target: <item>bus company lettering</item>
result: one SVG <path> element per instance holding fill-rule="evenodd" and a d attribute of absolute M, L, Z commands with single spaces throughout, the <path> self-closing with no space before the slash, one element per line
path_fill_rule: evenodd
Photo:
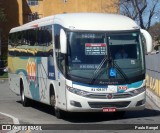
<path fill-rule="evenodd" d="M 27 64 L 27 69 L 28 79 L 30 82 L 33 81 L 35 82 L 36 80 L 36 63 L 34 62 L 29 60 Z"/>
<path fill-rule="evenodd" d="M 49 76 L 52 77 L 54 77 L 54 73 L 50 72 L 49 71 Z"/>

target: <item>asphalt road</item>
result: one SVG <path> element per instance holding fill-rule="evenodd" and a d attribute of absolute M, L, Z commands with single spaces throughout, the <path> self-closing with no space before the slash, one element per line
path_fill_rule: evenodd
<path fill-rule="evenodd" d="M 30 107 L 23 107 L 20 101 L 20 97 L 15 95 L 10 89 L 9 91 L 8 82 L 9 81 L 0 81 L 0 112 L 6 113 L 15 117 L 18 118 L 21 124 L 160 124 L 160 112 L 156 106 L 155 106 L 149 98 L 147 98 L 146 106 L 146 110 L 136 112 L 138 111 L 127 112 L 124 117 L 125 118 L 117 119 L 113 114 L 103 113 L 67 113 L 64 118 L 65 119 L 58 119 L 53 115 L 53 111 L 51 107 L 37 102 L 32 102 Z"/>

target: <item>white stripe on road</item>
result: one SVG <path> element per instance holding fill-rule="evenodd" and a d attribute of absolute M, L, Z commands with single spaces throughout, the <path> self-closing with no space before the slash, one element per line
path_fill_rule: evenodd
<path fill-rule="evenodd" d="M 18 119 L 11 115 L 4 113 L 0 112 L 0 114 L 4 115 L 8 117 L 12 118 L 14 124 L 20 124 Z"/>

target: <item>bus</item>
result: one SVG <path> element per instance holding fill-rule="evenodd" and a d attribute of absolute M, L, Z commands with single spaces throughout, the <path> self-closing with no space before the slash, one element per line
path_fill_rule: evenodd
<path fill-rule="evenodd" d="M 99 13 L 68 13 L 66 14 L 59 14 L 52 16 L 42 18 L 11 29 L 9 34 L 8 49 L 8 58 L 9 86 L 12 91 L 21 96 L 21 101 L 23 106 L 28 106 L 30 99 L 47 104 L 52 106 L 57 118 L 63 117 L 63 112 L 112 112 L 122 117 L 126 111 L 133 110 L 141 110 L 145 108 L 146 93 L 145 78 L 145 52 L 151 52 L 152 48 L 152 39 L 149 33 L 141 28 L 131 19 L 125 16 L 115 14 Z M 126 53 L 124 57 L 115 57 L 118 52 Z"/>

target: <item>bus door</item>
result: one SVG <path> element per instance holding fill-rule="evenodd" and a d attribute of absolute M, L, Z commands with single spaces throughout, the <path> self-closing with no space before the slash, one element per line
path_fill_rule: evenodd
<path fill-rule="evenodd" d="M 65 76 L 65 55 L 60 53 L 61 52 L 56 52 L 57 67 L 55 68 L 56 74 L 56 86 L 57 96 L 56 94 L 57 101 L 57 105 L 58 107 L 63 109 L 66 110 L 66 93 L 65 84 L 66 80 L 64 74 Z"/>

